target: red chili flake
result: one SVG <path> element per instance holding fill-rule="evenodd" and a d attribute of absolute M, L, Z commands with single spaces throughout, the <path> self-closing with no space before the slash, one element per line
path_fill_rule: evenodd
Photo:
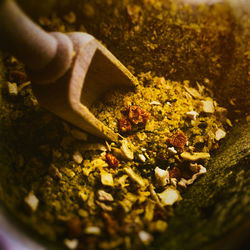
<path fill-rule="evenodd" d="M 183 132 L 182 131 L 179 131 L 175 132 L 169 139 L 168 137 L 168 142 L 175 147 L 183 149 L 185 144 L 186 144 L 187 140 L 187 139 Z"/>
<path fill-rule="evenodd" d="M 148 112 L 140 107 L 138 106 L 130 106 L 129 109 L 128 117 L 131 122 L 136 125 L 142 123 L 146 123 L 149 118 L 149 112 Z"/>
<path fill-rule="evenodd" d="M 177 179 L 181 178 L 181 172 L 179 168 L 177 167 L 172 167 L 174 168 L 170 170 L 169 173 L 170 178 L 177 178 Z"/>
<path fill-rule="evenodd" d="M 119 128 L 122 133 L 130 132 L 132 130 L 132 126 L 129 120 L 125 118 L 121 118 L 119 121 Z"/>
<path fill-rule="evenodd" d="M 115 168 L 119 166 L 119 162 L 116 157 L 111 154 L 107 153 L 106 156 L 106 160 L 108 163 L 110 167 L 115 167 Z"/>
<path fill-rule="evenodd" d="M 15 70 L 17 71 L 12 71 L 10 74 L 10 79 L 15 82 L 20 83 L 22 83 L 28 80 L 28 78 L 26 74 L 27 73 L 21 72 L 23 71 Z"/>

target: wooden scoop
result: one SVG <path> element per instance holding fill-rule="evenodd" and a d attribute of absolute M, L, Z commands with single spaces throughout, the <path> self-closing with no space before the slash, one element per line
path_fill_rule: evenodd
<path fill-rule="evenodd" d="M 14 1 L 8 0 L 0 0 L 0 33 L 1 35 L 0 44 L 3 49 L 7 49 L 25 63 L 29 77 L 31 78 L 33 91 L 39 102 L 42 106 L 76 126 L 96 136 L 114 141 L 118 141 L 118 134 L 114 132 L 97 119 L 89 110 L 92 104 L 106 92 L 112 88 L 123 87 L 131 87 L 135 85 L 136 79 L 114 56 L 91 35 L 80 32 L 67 33 L 65 34 L 57 32 L 47 33 L 29 19 L 18 7 Z"/>

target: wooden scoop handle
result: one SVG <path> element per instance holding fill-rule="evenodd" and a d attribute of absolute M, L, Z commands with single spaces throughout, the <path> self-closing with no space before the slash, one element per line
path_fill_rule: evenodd
<path fill-rule="evenodd" d="M 72 43 L 68 37 L 61 33 L 48 33 L 43 30 L 26 16 L 13 0 L 0 0 L 0 48 L 4 49 L 10 52 L 23 62 L 27 67 L 31 76 L 35 81 L 37 83 L 45 83 L 54 82 L 63 75 L 70 67 L 73 55 L 73 48 Z"/>

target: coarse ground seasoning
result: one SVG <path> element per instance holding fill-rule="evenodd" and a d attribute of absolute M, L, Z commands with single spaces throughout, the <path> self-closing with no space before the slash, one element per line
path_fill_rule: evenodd
<path fill-rule="evenodd" d="M 202 24 L 206 19 L 197 25 L 184 26 L 184 22 L 194 9 L 188 6 L 181 6 L 181 20 L 175 18 L 174 5 L 171 1 L 153 1 L 144 1 L 136 6 L 133 1 L 121 1 L 117 4 L 113 1 L 93 1 L 94 5 L 84 2 L 83 9 L 86 15 L 81 19 L 78 12 L 70 12 L 60 18 L 54 13 L 51 18 L 40 18 L 40 23 L 48 29 L 62 31 L 85 30 L 84 26 L 78 26 L 78 22 L 87 24 L 88 32 L 95 33 L 101 32 L 100 36 L 111 48 L 116 39 L 124 41 L 113 47 L 114 51 L 137 76 L 138 84 L 133 91 L 118 90 L 107 94 L 103 100 L 92 108 L 92 112 L 109 127 L 121 134 L 121 140 L 117 143 L 100 141 L 74 128 L 40 108 L 32 92 L 30 84 L 20 63 L 14 57 L 6 57 L 7 80 L 2 91 L 1 122 L 1 137 L 5 146 L 1 149 L 5 166 L 1 166 L 0 187 L 0 196 L 10 211 L 36 231 L 52 240 L 63 241 L 68 248 L 90 249 L 135 248 L 149 245 L 155 237 L 166 229 L 175 203 L 180 201 L 182 192 L 200 175 L 206 172 L 206 162 L 219 146 L 219 141 L 225 137 L 227 131 L 232 125 L 227 116 L 227 110 L 217 103 L 211 87 L 220 77 L 220 65 L 226 64 L 230 45 L 224 41 L 225 36 L 229 39 L 231 32 L 229 19 L 220 19 L 218 12 L 229 17 L 230 13 L 219 5 L 215 5 L 214 9 L 205 5 L 198 7 L 204 18 L 211 17 L 208 27 Z M 108 5 L 107 13 L 111 11 L 115 17 L 122 17 L 120 23 L 111 22 L 107 25 L 100 21 L 101 30 L 84 19 L 101 18 L 103 13 L 95 13 L 104 5 Z M 195 43 L 192 58 L 184 45 Z M 131 53 L 124 52 L 127 45 L 131 49 Z M 146 53 L 147 61 L 142 58 L 141 53 Z M 223 23 L 214 29 L 219 19 Z M 179 35 L 166 41 L 166 31 L 168 37 Z M 212 14 L 203 15 L 209 10 L 213 10 Z M 167 21 L 169 30 L 163 28 Z M 214 41 L 221 41 L 218 46 Z M 161 48 L 168 48 L 166 53 Z M 181 49 L 178 55 L 176 48 Z M 170 18 L 165 17 L 171 12 Z M 142 6 L 147 7 L 143 12 Z M 149 33 L 153 38 L 148 39 Z M 120 15 L 121 10 L 126 11 Z M 162 27 L 157 26 L 162 23 Z"/>
<path fill-rule="evenodd" d="M 162 77 L 152 76 L 150 72 L 138 75 L 139 82 L 134 91 L 119 90 L 108 93 L 104 100 L 94 106 L 92 111 L 102 121 L 115 131 L 121 133 L 120 143 L 101 142 L 61 121 L 50 114 L 40 109 L 23 72 L 19 70 L 14 58 L 9 58 L 9 70 L 10 80 L 4 90 L 4 105 L 1 113 L 2 131 L 11 137 L 5 140 L 9 159 L 12 163 L 12 168 L 8 167 L 2 169 L 1 180 L 2 190 L 1 195 L 9 209 L 18 214 L 20 218 L 41 234 L 53 240 L 63 239 L 68 247 L 76 241 L 80 249 L 82 245 L 107 249 L 124 246 L 128 248 L 137 245 L 148 245 L 159 232 L 163 232 L 167 226 L 167 219 L 172 213 L 172 205 L 181 200 L 181 192 L 194 182 L 197 177 L 207 171 L 203 164 L 210 156 L 209 152 L 218 147 L 218 141 L 225 136 L 225 131 L 231 124 L 225 115 L 226 110 L 218 105 L 209 95 L 208 91 L 198 84 L 197 88 L 190 87 L 188 81 L 178 82 L 166 80 Z M 127 119 L 131 124 L 131 131 L 120 132 L 120 119 Z M 7 147 L 10 142 L 15 144 L 15 149 Z"/>

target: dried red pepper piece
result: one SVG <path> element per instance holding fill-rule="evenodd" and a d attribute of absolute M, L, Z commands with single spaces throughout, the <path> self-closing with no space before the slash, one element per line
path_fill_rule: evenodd
<path fill-rule="evenodd" d="M 168 142 L 175 147 L 182 149 L 183 149 L 185 144 L 186 144 L 187 140 L 187 138 L 182 131 L 179 131 L 175 132 L 169 139 L 168 137 Z"/>
<path fill-rule="evenodd" d="M 132 130 L 132 126 L 130 121 L 129 120 L 125 118 L 121 118 L 119 121 L 119 128 L 122 133 L 130 132 Z"/>
<path fill-rule="evenodd" d="M 169 173 L 170 178 L 177 178 L 177 179 L 181 178 L 181 172 L 179 168 L 177 167 L 172 167 L 174 168 L 170 170 Z"/>
<path fill-rule="evenodd" d="M 140 107 L 138 106 L 130 106 L 129 109 L 128 117 L 131 122 L 136 125 L 139 124 L 146 123 L 149 118 L 149 112 L 148 112 Z"/>
<path fill-rule="evenodd" d="M 114 167 L 115 168 L 119 166 L 119 162 L 116 157 L 109 153 L 107 153 L 106 156 L 106 160 L 108 163 L 110 167 Z"/>

